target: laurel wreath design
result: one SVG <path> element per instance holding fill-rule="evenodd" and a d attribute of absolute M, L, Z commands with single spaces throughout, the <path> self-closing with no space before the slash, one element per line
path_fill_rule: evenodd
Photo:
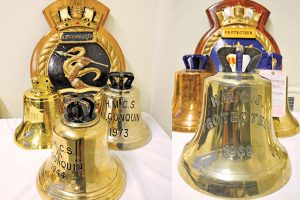
<path fill-rule="evenodd" d="M 47 70 L 49 58 L 60 40 L 59 38 L 59 34 L 55 33 L 44 45 L 41 50 L 40 53 L 37 65 L 38 67 L 38 74 L 48 76 L 48 70 Z M 97 41 L 102 47 L 106 52 L 108 56 L 111 63 L 111 66 L 110 71 L 120 71 L 121 68 L 120 59 L 117 54 L 113 46 L 105 36 L 104 38 L 101 34 L 97 34 Z M 82 31 L 82 29 L 78 28 L 70 28 L 72 29 L 68 29 L 68 31 Z"/>
<path fill-rule="evenodd" d="M 256 36 L 257 38 L 265 48 L 266 51 L 269 52 L 273 52 L 275 51 L 273 46 L 272 44 L 266 36 L 258 30 L 256 32 Z"/>
<path fill-rule="evenodd" d="M 211 37 L 210 37 L 205 46 L 203 52 L 204 55 L 209 55 L 216 42 L 221 38 L 221 30 L 216 31 Z"/>
<path fill-rule="evenodd" d="M 58 34 L 54 34 L 45 44 L 41 50 L 40 55 L 38 61 L 38 73 L 41 75 L 47 75 L 47 62 L 50 55 L 53 50 L 59 41 L 59 37 Z"/>
<path fill-rule="evenodd" d="M 102 36 L 102 34 L 97 34 L 97 40 L 100 45 L 104 48 L 108 56 L 111 63 L 111 67 L 110 71 L 117 72 L 115 71 L 120 71 L 121 67 L 120 62 L 120 60 L 113 46 L 107 39 L 107 38 Z"/>

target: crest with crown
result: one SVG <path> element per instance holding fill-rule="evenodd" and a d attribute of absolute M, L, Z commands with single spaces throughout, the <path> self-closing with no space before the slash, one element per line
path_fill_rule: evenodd
<path fill-rule="evenodd" d="M 60 31 L 72 27 L 81 27 L 96 30 L 103 25 L 109 13 L 109 9 L 107 7 L 96 0 L 69 0 L 65 1 L 56 1 L 44 10 L 44 14 L 50 26 Z"/>
<path fill-rule="evenodd" d="M 239 3 L 237 5 L 230 7 L 226 7 L 221 10 L 222 11 L 216 12 L 217 16 L 220 24 L 222 25 L 220 26 L 225 26 L 239 24 L 251 26 L 253 27 L 257 27 L 262 14 L 258 12 L 253 8 L 241 6 Z"/>

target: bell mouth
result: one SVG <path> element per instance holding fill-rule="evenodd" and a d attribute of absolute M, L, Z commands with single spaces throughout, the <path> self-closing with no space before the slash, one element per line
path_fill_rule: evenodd
<path fill-rule="evenodd" d="M 192 162 L 189 158 L 185 157 L 183 152 L 178 163 L 178 170 L 180 175 L 186 183 L 196 190 L 207 195 L 220 198 L 234 198 L 238 199 L 242 198 L 251 199 L 262 197 L 270 194 L 275 192 L 280 189 L 289 181 L 291 174 L 291 164 L 287 156 L 281 162 L 265 171 L 255 172 L 247 174 L 226 174 L 214 171 L 211 171 L 204 168 L 200 169 L 196 169 L 192 167 L 191 162 Z"/>
<path fill-rule="evenodd" d="M 114 175 L 112 179 L 103 187 L 103 185 L 96 187 L 94 187 L 94 190 L 83 193 L 79 193 L 77 190 L 71 191 L 63 191 L 65 190 L 58 185 L 60 184 L 52 180 L 60 180 L 61 182 L 65 182 L 58 175 L 47 168 L 47 163 L 49 165 L 50 159 L 45 162 L 41 167 L 36 178 L 36 186 L 41 197 L 46 200 L 59 199 L 104 199 L 115 200 L 120 199 L 125 190 L 126 186 L 126 174 L 122 163 L 116 156 L 112 155 L 112 161 L 117 165 L 116 169 L 110 171 L 114 171 Z M 106 177 L 103 176 L 98 178 L 104 180 Z M 87 185 L 92 184 L 90 181 Z M 54 177 L 54 179 L 51 178 Z"/>

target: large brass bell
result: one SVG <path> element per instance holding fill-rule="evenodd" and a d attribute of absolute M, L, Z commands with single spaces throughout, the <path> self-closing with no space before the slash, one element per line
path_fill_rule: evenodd
<path fill-rule="evenodd" d="M 18 126 L 15 132 L 15 140 L 16 144 L 21 147 L 27 149 L 46 149 L 51 148 L 52 144 L 52 128 L 54 120 L 58 117 L 61 110 L 58 103 L 58 97 L 57 93 L 52 92 L 50 86 L 50 81 L 48 77 L 40 76 L 32 79 L 33 89 L 27 90 L 24 95 L 24 104 L 23 119 L 22 123 Z"/>
<path fill-rule="evenodd" d="M 206 79 L 204 85 L 204 95 L 203 110 L 198 131 L 192 140 L 185 146 L 179 161 L 179 171 L 183 179 L 191 186 L 197 190 L 210 195 L 225 198 L 257 198 L 271 193 L 279 189 L 288 182 L 291 172 L 291 168 L 287 152 L 279 142 L 274 132 L 272 120 L 271 82 L 257 74 L 254 71 L 261 56 L 260 51 L 254 48 L 241 48 L 224 47 L 218 50 L 219 59 L 222 66 L 222 71 L 213 76 Z M 236 54 L 237 63 L 235 70 L 232 70 L 226 59 L 227 54 Z M 242 69 L 243 52 L 250 56 L 250 62 L 243 73 Z"/>
<path fill-rule="evenodd" d="M 102 118 L 107 120 L 108 124 L 108 132 L 109 148 L 117 150 L 131 150 L 139 148 L 145 146 L 151 139 L 151 135 L 150 130 L 148 126 L 143 120 L 141 115 L 140 102 L 139 90 L 131 85 L 134 79 L 134 74 L 127 72 L 111 72 L 109 78 L 111 84 L 103 88 L 100 95 L 100 114 Z"/>
<path fill-rule="evenodd" d="M 66 91 L 62 91 L 64 100 L 64 113 L 60 118 L 55 121 L 54 125 L 53 144 L 51 156 L 41 167 L 37 177 L 37 184 L 38 190 L 42 198 L 47 200 L 54 199 L 60 200 L 65 199 L 119 199 L 123 192 L 126 184 L 125 175 L 122 165 L 116 157 L 112 157 L 108 152 L 107 133 L 107 124 L 105 120 L 99 118 L 95 111 L 94 95 L 92 92 L 82 91 L 79 93 L 73 89 L 66 89 Z"/>
<path fill-rule="evenodd" d="M 198 55 L 185 55 L 183 58 L 186 68 L 186 69 L 179 71 L 175 73 L 175 83 L 173 99 L 172 108 L 172 130 L 179 132 L 195 132 L 197 129 L 202 109 L 203 90 L 204 80 L 205 78 L 214 75 L 210 72 L 204 70 L 208 60 L 208 56 Z"/>

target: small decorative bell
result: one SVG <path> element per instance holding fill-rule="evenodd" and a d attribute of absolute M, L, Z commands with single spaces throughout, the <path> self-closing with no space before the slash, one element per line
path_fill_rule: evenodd
<path fill-rule="evenodd" d="M 208 60 L 208 56 L 198 55 L 185 55 L 183 58 L 186 68 L 185 70 L 182 70 L 175 73 L 175 83 L 173 99 L 172 108 L 172 130 L 179 132 L 194 132 L 197 130 L 202 109 L 204 79 L 208 77 L 213 75 L 213 73 L 204 70 Z"/>
<path fill-rule="evenodd" d="M 132 87 L 132 83 L 134 79 L 134 74 L 127 72 L 112 72 L 109 77 L 111 84 L 103 88 L 100 95 L 100 114 L 102 118 L 107 120 L 108 124 L 108 133 L 109 147 L 116 150 L 130 150 L 139 148 L 145 146 L 151 139 L 151 135 L 150 130 L 146 123 L 143 120 L 141 116 L 140 101 L 139 91 L 136 87 Z"/>

